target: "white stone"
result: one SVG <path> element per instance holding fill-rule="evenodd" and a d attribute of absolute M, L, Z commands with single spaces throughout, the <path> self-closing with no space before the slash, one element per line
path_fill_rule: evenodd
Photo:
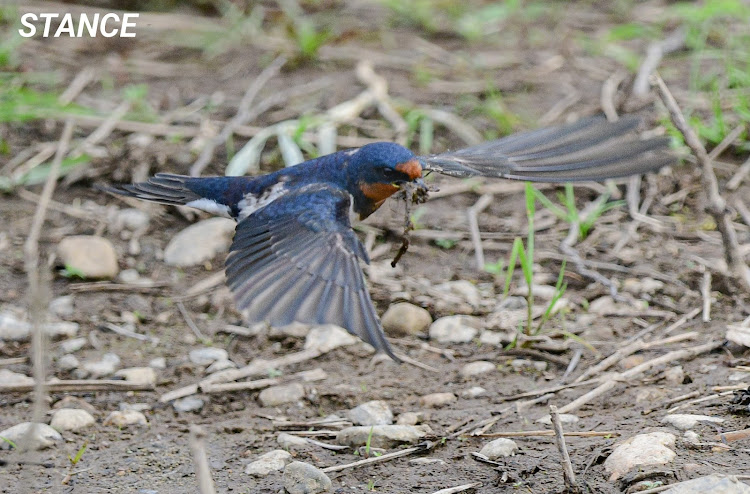
<path fill-rule="evenodd" d="M 479 453 L 494 461 L 500 458 L 514 456 L 518 449 L 518 445 L 513 440 L 505 438 L 500 438 L 492 441 L 483 446 Z"/>
<path fill-rule="evenodd" d="M 149 367 L 151 367 L 155 369 L 166 369 L 166 358 L 162 357 L 158 357 L 149 361 Z"/>
<path fill-rule="evenodd" d="M 71 354 L 65 354 L 58 359 L 57 364 L 58 368 L 63 371 L 71 371 L 76 369 L 81 365 L 77 357 Z"/>
<path fill-rule="evenodd" d="M 115 372 L 120 363 L 120 359 L 115 353 L 107 353 L 98 361 L 84 363 L 82 367 L 85 372 L 89 374 L 89 377 L 94 378 L 109 376 Z"/>
<path fill-rule="evenodd" d="M 702 422 L 706 422 L 716 424 L 724 423 L 724 419 L 717 417 L 713 417 L 704 415 L 690 414 L 671 414 L 666 416 L 662 419 L 662 423 L 670 425 L 680 430 L 688 430 L 696 427 Z"/>
<path fill-rule="evenodd" d="M 462 377 L 467 378 L 495 371 L 497 367 L 494 363 L 487 361 L 476 361 L 467 364 L 462 367 L 459 372 Z"/>
<path fill-rule="evenodd" d="M 164 250 L 164 261 L 169 265 L 185 267 L 199 265 L 212 259 L 217 255 L 228 251 L 236 226 L 235 221 L 227 218 L 210 218 L 196 223 L 186 228 L 173 237 Z"/>
<path fill-rule="evenodd" d="M 25 341 L 31 338 L 32 324 L 19 316 L 18 311 L 8 310 L 0 313 L 0 340 L 17 341 Z M 72 338 L 79 332 L 79 327 L 78 323 L 63 321 L 57 322 L 49 322 L 41 324 L 42 330 L 48 335 L 53 338 L 60 337 Z"/>
<path fill-rule="evenodd" d="M 474 308 L 480 307 L 481 302 L 481 295 L 479 289 L 472 283 L 466 280 L 456 280 L 435 285 L 433 289 L 452 295 L 456 296 Z"/>
<path fill-rule="evenodd" d="M 230 360 L 226 359 L 217 360 L 210 365 L 206 369 L 206 373 L 209 374 L 220 371 L 229 369 L 233 369 L 238 368 L 236 364 Z"/>
<path fill-rule="evenodd" d="M 356 425 L 367 426 L 392 424 L 394 416 L 389 406 L 385 401 L 379 400 L 374 400 L 362 404 L 350 410 L 348 415 L 351 421 Z"/>
<path fill-rule="evenodd" d="M 148 424 L 146 417 L 142 412 L 135 410 L 123 410 L 121 411 L 114 411 L 109 414 L 102 424 L 107 425 L 112 425 L 120 428 L 132 425 L 144 426 Z"/>
<path fill-rule="evenodd" d="M 124 229 L 132 231 L 140 231 L 148 228 L 150 221 L 149 214 L 139 209 L 131 208 L 128 208 L 119 210 L 115 216 L 113 228 L 116 232 Z"/>
<path fill-rule="evenodd" d="M 675 452 L 670 448 L 674 447 L 676 438 L 673 434 L 662 432 L 654 432 L 646 434 L 640 434 L 627 439 L 616 448 L 604 462 L 605 469 L 610 475 L 609 480 L 613 482 L 636 467 L 646 467 L 664 465 L 673 461 L 676 456 Z"/>
<path fill-rule="evenodd" d="M 189 358 L 191 362 L 197 365 L 207 366 L 217 361 L 228 360 L 228 352 L 224 349 L 213 347 L 207 347 L 203 348 L 195 349 L 189 352 Z"/>
<path fill-rule="evenodd" d="M 397 425 L 416 425 L 423 421 L 423 414 L 420 412 L 404 412 L 399 414 L 396 421 Z"/>
<path fill-rule="evenodd" d="M 312 465 L 303 462 L 295 461 L 286 466 L 283 475 L 283 482 L 284 488 L 288 494 L 318 494 L 332 491 L 332 484 L 330 478 L 323 472 Z"/>
<path fill-rule="evenodd" d="M 77 431 L 91 426 L 95 424 L 95 418 L 87 411 L 82 409 L 64 408 L 60 408 L 53 413 L 50 423 L 50 426 L 56 430 L 61 431 Z"/>
<path fill-rule="evenodd" d="M 284 450 L 274 450 L 260 456 L 258 459 L 248 464 L 245 469 L 245 474 L 260 477 L 266 476 L 273 472 L 282 470 L 288 464 L 292 461 L 292 457 L 290 453 Z"/>
<path fill-rule="evenodd" d="M 579 417 L 575 415 L 571 414 L 559 414 L 560 422 L 563 424 L 575 424 L 579 422 Z M 552 425 L 551 415 L 547 414 L 536 420 L 536 422 L 541 424 L 548 425 Z"/>
<path fill-rule="evenodd" d="M 82 349 L 86 344 L 88 340 L 84 337 L 79 337 L 81 338 L 76 338 L 65 340 L 60 343 L 60 347 L 63 353 L 73 353 L 78 351 Z"/>
<path fill-rule="evenodd" d="M 49 307 L 49 311 L 58 317 L 71 317 L 74 313 L 73 297 L 69 295 L 58 297 L 50 301 Z"/>
<path fill-rule="evenodd" d="M 117 254 L 111 242 L 105 238 L 94 236 L 79 235 L 64 238 L 58 246 L 57 251 L 59 257 L 64 266 L 89 279 L 112 279 L 119 273 Z"/>
<path fill-rule="evenodd" d="M 351 345 L 359 341 L 356 337 L 349 333 L 344 329 L 334 325 L 326 325 L 313 327 L 308 334 L 305 341 L 304 349 L 315 349 L 322 353 L 327 353 L 338 347 Z"/>
<path fill-rule="evenodd" d="M 308 445 L 308 441 L 303 437 L 298 436 L 282 432 L 278 435 L 277 440 L 280 446 L 286 449 L 290 449 L 294 447 L 300 447 Z"/>
<path fill-rule="evenodd" d="M 447 392 L 442 392 L 440 393 L 434 393 L 422 396 L 419 400 L 420 404 L 424 407 L 429 408 L 436 408 L 448 405 L 457 401 L 457 397 L 453 393 Z"/>
<path fill-rule="evenodd" d="M 499 346 L 503 345 L 504 341 L 505 334 L 501 332 L 489 330 L 485 330 L 480 333 L 479 342 L 484 345 L 488 345 Z"/>
<path fill-rule="evenodd" d="M 115 372 L 115 376 L 124 377 L 129 383 L 138 384 L 145 386 L 156 386 L 156 371 L 150 367 L 130 367 L 126 369 L 121 369 Z"/>
<path fill-rule="evenodd" d="M 663 492 L 663 494 L 750 494 L 750 486 L 745 483 L 738 480 L 736 476 L 714 474 L 689 480 L 676 484 Z"/>
<path fill-rule="evenodd" d="M 404 425 L 378 425 L 374 426 L 356 426 L 343 429 L 337 433 L 336 440 L 338 444 L 354 447 L 358 447 L 367 444 L 369 437 L 370 447 L 383 448 L 389 448 L 394 447 L 400 444 L 415 444 L 432 432 L 427 425 L 414 426 Z"/>
<path fill-rule="evenodd" d="M 0 437 L 7 440 L 0 440 L 0 449 L 10 449 L 10 441 L 18 447 L 31 450 L 39 450 L 51 447 L 57 442 L 61 442 L 63 439 L 59 432 L 48 425 L 39 423 L 23 422 L 0 432 Z M 31 437 L 27 437 L 27 431 L 34 425 L 34 432 Z"/>
<path fill-rule="evenodd" d="M 289 384 L 269 387 L 260 392 L 258 398 L 262 406 L 267 407 L 271 407 L 289 403 L 294 403 L 305 397 L 305 391 L 303 385 L 299 383 L 293 383 Z"/>
<path fill-rule="evenodd" d="M 481 326 L 481 321 L 477 318 L 472 316 L 458 315 L 453 316 L 448 316 L 440 318 L 430 325 L 429 332 L 430 339 L 438 341 L 440 343 L 467 343 L 472 341 L 476 336 Z"/>
<path fill-rule="evenodd" d="M 172 404 L 173 408 L 178 412 L 184 413 L 191 412 L 197 412 L 201 410 L 205 404 L 204 400 L 198 397 L 194 396 L 189 396 L 179 399 L 175 400 Z"/>
<path fill-rule="evenodd" d="M 487 390 L 484 388 L 479 386 L 475 386 L 461 392 L 461 397 L 471 399 L 487 395 Z"/>
<path fill-rule="evenodd" d="M 32 377 L 27 376 L 23 374 L 14 372 L 4 368 L 0 368 L 0 383 L 7 385 L 33 385 L 35 381 Z"/>

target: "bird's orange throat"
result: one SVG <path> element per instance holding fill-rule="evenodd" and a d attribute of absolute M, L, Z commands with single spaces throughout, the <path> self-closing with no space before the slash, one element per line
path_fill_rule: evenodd
<path fill-rule="evenodd" d="M 422 176 L 422 165 L 416 160 L 408 160 L 410 161 L 405 161 L 396 165 L 396 170 L 397 170 L 408 175 L 410 180 L 414 180 Z"/>
<path fill-rule="evenodd" d="M 382 183 L 360 183 L 360 188 L 365 197 L 374 201 L 377 208 L 389 197 L 399 190 L 399 187 L 390 184 Z"/>

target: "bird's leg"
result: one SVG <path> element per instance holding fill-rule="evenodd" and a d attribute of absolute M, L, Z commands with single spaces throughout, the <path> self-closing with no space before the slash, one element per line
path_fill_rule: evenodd
<path fill-rule="evenodd" d="M 402 236 L 402 242 L 396 255 L 390 264 L 394 269 L 403 255 L 409 249 L 409 232 L 414 229 L 414 225 L 411 219 L 411 215 L 412 205 L 423 203 L 427 200 L 430 190 L 431 190 L 422 180 L 415 182 L 408 182 L 402 186 L 403 199 L 405 200 L 405 213 L 404 230 Z M 401 192 L 398 196 L 401 197 Z"/>

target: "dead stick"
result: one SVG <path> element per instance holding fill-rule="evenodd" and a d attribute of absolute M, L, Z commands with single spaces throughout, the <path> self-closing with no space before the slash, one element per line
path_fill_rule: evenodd
<path fill-rule="evenodd" d="M 449 488 L 441 489 L 431 494 L 455 494 L 469 490 L 474 488 L 481 487 L 483 484 L 480 482 L 472 482 L 474 483 L 466 484 Z"/>
<path fill-rule="evenodd" d="M 351 468 L 356 468 L 362 466 L 389 461 L 398 458 L 418 452 L 426 451 L 430 449 L 434 446 L 431 442 L 391 453 L 388 453 L 377 457 L 373 457 L 346 464 L 337 465 L 321 469 L 323 473 L 335 472 Z"/>
<path fill-rule="evenodd" d="M 750 270 L 744 262 L 740 249 L 736 233 L 732 224 L 731 215 L 725 201 L 719 191 L 718 181 L 713 169 L 712 161 L 694 131 L 688 124 L 679 106 L 663 80 L 656 72 L 652 77 L 652 84 L 657 86 L 660 96 L 668 110 L 673 123 L 683 135 L 686 143 L 695 155 L 702 168 L 702 184 L 709 204 L 707 210 L 712 215 L 721 234 L 725 252 L 725 257 L 731 276 L 740 281 L 746 290 L 750 291 Z"/>
<path fill-rule="evenodd" d="M 53 381 L 47 381 L 44 386 L 48 392 L 79 392 L 102 391 L 149 391 L 155 388 L 151 385 L 130 383 L 126 381 L 114 380 L 57 380 Z M 0 386 L 0 393 L 26 393 L 34 390 L 34 384 L 4 384 Z"/>
<path fill-rule="evenodd" d="M 566 445 L 561 421 L 559 416 L 557 407 L 554 405 L 550 405 L 549 408 L 557 446 L 562 458 L 564 483 L 568 492 L 579 492 L 579 489 L 576 483 L 575 475 Z"/>
<path fill-rule="evenodd" d="M 496 437 L 501 438 L 524 437 L 542 437 L 553 436 L 557 432 L 550 430 L 535 430 L 533 431 L 517 431 L 479 434 L 478 437 Z M 622 433 L 615 431 L 583 431 L 579 432 L 563 432 L 564 437 L 599 437 L 620 436 Z"/>
<path fill-rule="evenodd" d="M 210 469 L 207 452 L 203 440 L 206 435 L 204 430 L 196 424 L 190 425 L 190 446 L 193 458 L 196 478 L 198 485 L 200 494 L 215 494 L 216 492 Z"/>

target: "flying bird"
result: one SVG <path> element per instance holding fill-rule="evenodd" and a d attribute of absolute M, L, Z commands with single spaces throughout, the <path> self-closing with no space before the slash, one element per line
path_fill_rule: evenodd
<path fill-rule="evenodd" d="M 366 249 L 351 228 L 350 210 L 363 219 L 375 212 L 388 198 L 410 182 L 424 189 L 423 174 L 433 172 L 455 177 L 480 176 L 539 182 L 595 181 L 647 173 L 673 163 L 676 159 L 668 152 L 669 137 L 639 139 L 635 131 L 640 119 L 628 116 L 612 123 L 601 117 L 588 117 L 571 124 L 520 133 L 456 151 L 427 156 L 418 156 L 396 143 L 380 142 L 333 153 L 264 175 L 253 177 L 196 177 L 159 173 L 146 182 L 101 188 L 109 192 L 167 205 L 184 205 L 237 220 L 237 227 L 226 263 L 226 277 L 237 306 L 250 323 L 266 322 L 277 327 L 295 322 L 338 325 L 397 360 L 388 343 L 366 285 L 360 263 L 370 263 Z"/>

